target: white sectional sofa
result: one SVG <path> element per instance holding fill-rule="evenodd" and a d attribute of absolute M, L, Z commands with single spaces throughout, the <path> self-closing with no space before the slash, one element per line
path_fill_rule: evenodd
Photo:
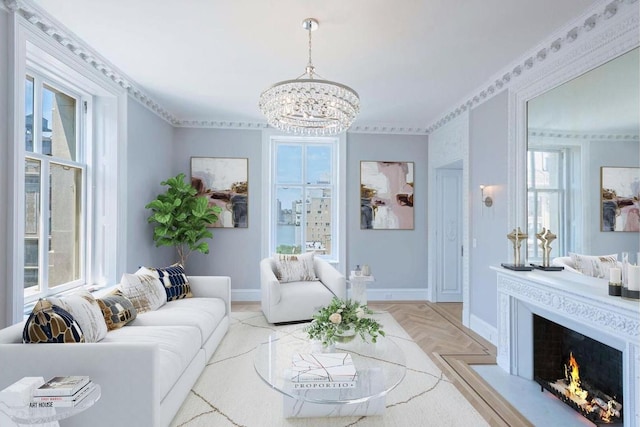
<path fill-rule="evenodd" d="M 168 302 L 157 310 L 139 314 L 135 320 L 122 328 L 108 332 L 106 338 L 96 343 L 68 344 L 22 344 L 23 322 L 0 330 L 0 390 L 25 376 L 41 376 L 46 379 L 60 375 L 88 375 L 102 387 L 102 397 L 93 407 L 82 413 L 60 422 L 61 426 L 93 427 L 122 426 L 151 427 L 168 426 L 229 328 L 230 318 L 230 278 L 219 276 L 189 276 L 193 297 Z"/>

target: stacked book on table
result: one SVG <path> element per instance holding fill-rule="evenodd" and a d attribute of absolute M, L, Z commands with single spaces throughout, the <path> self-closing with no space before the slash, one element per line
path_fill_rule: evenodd
<path fill-rule="evenodd" d="M 357 373 L 351 355 L 347 353 L 294 353 L 292 362 L 291 373 L 291 382 L 294 389 L 329 389 L 352 388 L 356 387 Z"/>
<path fill-rule="evenodd" d="M 74 407 L 80 403 L 95 389 L 95 385 L 88 376 L 61 376 L 52 378 L 33 391 L 33 396 L 31 400 L 30 407 Z"/>

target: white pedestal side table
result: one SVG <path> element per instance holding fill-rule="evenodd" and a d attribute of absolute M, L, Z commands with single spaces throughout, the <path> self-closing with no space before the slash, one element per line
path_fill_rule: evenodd
<path fill-rule="evenodd" d="M 354 271 L 351 271 L 349 278 L 349 282 L 351 286 L 351 299 L 363 305 L 367 305 L 367 285 L 375 280 L 374 276 L 370 275 L 366 276 L 362 275 L 356 275 Z"/>

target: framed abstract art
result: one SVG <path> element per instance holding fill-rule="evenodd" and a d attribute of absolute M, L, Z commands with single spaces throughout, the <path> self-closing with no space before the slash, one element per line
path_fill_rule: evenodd
<path fill-rule="evenodd" d="M 361 229 L 400 230 L 409 230 L 414 229 L 414 162 L 376 161 L 361 161 L 360 174 L 361 222 Z"/>

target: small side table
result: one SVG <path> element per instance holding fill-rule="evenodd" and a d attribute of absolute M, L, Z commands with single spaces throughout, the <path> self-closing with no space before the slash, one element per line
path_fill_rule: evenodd
<path fill-rule="evenodd" d="M 32 408 L 26 406 L 12 407 L 0 402 L 0 411 L 10 418 L 14 422 L 19 426 L 34 425 L 42 425 L 46 424 L 47 427 L 59 426 L 58 421 L 75 415 L 93 406 L 101 398 L 101 387 L 96 384 L 94 390 L 89 393 L 80 403 L 73 407 Z"/>
<path fill-rule="evenodd" d="M 363 305 L 367 305 L 367 290 L 366 288 L 367 284 L 374 281 L 374 276 L 370 275 L 366 276 L 360 275 L 355 275 L 355 271 L 351 271 L 349 278 L 349 282 L 351 285 L 351 299 Z"/>

